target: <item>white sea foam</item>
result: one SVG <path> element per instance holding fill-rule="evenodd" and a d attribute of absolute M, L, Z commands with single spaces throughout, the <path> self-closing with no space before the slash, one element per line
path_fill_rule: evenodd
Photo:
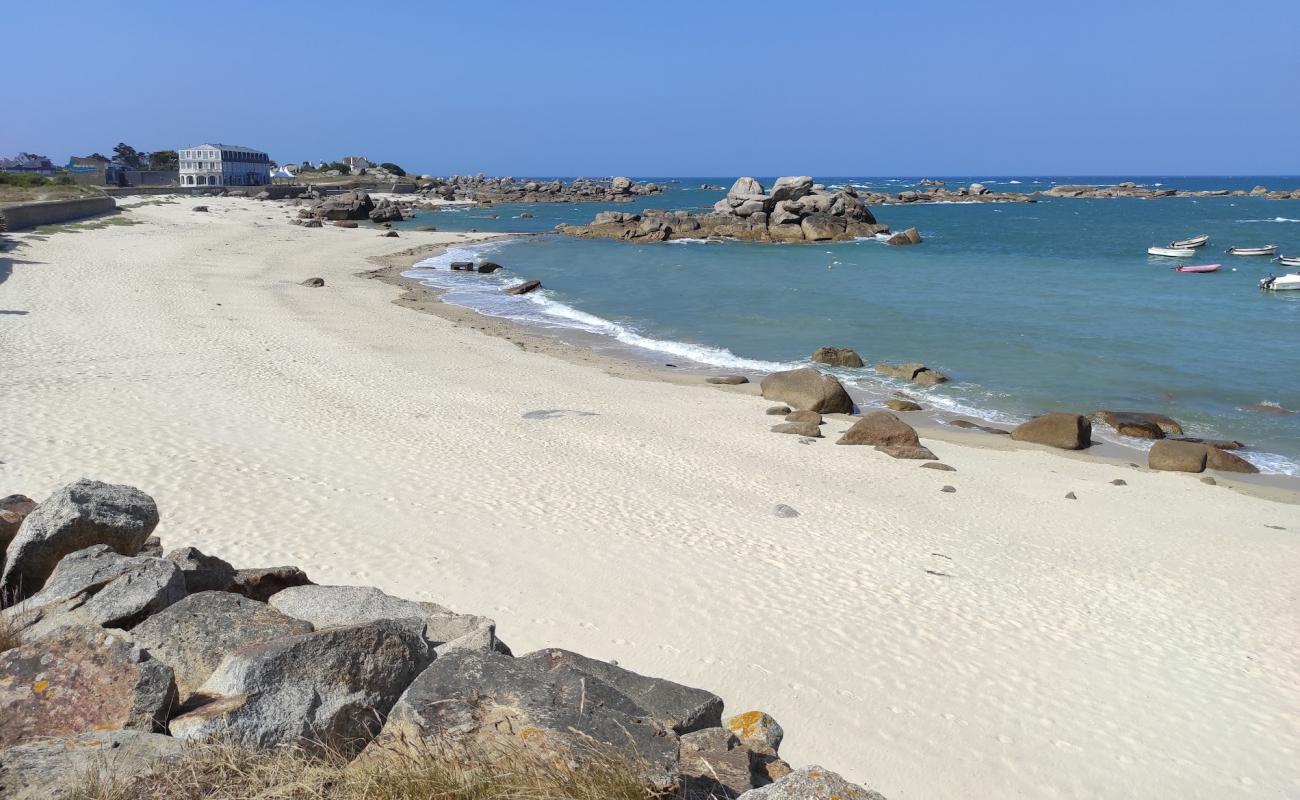
<path fill-rule="evenodd" d="M 1300 223 L 1300 219 L 1288 218 L 1279 216 L 1269 219 L 1257 219 L 1235 220 L 1239 223 Z"/>

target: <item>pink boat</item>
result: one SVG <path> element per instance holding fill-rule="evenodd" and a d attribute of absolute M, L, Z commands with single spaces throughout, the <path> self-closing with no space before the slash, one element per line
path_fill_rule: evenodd
<path fill-rule="evenodd" d="M 1180 265 L 1174 269 L 1179 272 L 1200 273 L 1208 273 L 1218 271 L 1222 264 L 1210 264 L 1208 265 Z"/>

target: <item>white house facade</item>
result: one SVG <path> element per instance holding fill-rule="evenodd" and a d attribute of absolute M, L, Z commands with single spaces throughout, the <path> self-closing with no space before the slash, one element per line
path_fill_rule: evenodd
<path fill-rule="evenodd" d="M 269 154 L 249 148 L 222 144 L 204 144 L 178 151 L 179 160 L 180 186 L 257 186 L 271 184 Z"/>

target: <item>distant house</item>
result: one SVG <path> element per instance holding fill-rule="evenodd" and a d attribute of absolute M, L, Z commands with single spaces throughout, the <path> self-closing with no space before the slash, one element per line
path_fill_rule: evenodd
<path fill-rule="evenodd" d="M 19 153 L 17 157 L 12 159 L 0 159 L 0 172 L 25 173 L 51 176 L 55 174 L 56 169 L 54 164 L 46 157 L 28 153 Z"/>
<path fill-rule="evenodd" d="M 348 167 L 353 175 L 358 174 L 363 170 L 369 167 L 370 163 L 365 157 L 357 156 L 345 156 L 340 162 Z"/>
<path fill-rule="evenodd" d="M 185 186 L 257 186 L 270 184 L 270 159 L 267 153 L 244 147 L 221 144 L 203 144 L 178 151 L 180 167 L 180 185 Z"/>

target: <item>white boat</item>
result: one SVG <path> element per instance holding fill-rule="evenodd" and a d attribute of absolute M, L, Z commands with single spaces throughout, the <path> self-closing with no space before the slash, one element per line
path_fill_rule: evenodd
<path fill-rule="evenodd" d="M 1187 239 L 1173 242 L 1168 246 L 1171 248 L 1197 248 L 1203 246 L 1208 243 L 1210 237 L 1207 233 L 1206 235 L 1201 235 Z"/>
<path fill-rule="evenodd" d="M 1279 276 L 1271 276 L 1260 281 L 1260 288 L 1269 291 L 1300 290 L 1300 274 L 1293 273 Z"/>
<path fill-rule="evenodd" d="M 1283 266 L 1292 267 L 1300 267 L 1300 257 L 1294 257 L 1280 256 L 1272 260 Z"/>
<path fill-rule="evenodd" d="M 1228 255 L 1245 256 L 1271 256 L 1277 253 L 1278 247 L 1275 243 L 1260 247 L 1232 247 L 1225 251 Z"/>
<path fill-rule="evenodd" d="M 1157 256 L 1179 258 L 1185 258 L 1195 256 L 1195 250 L 1191 248 L 1155 247 L 1148 248 L 1148 255 Z"/>

